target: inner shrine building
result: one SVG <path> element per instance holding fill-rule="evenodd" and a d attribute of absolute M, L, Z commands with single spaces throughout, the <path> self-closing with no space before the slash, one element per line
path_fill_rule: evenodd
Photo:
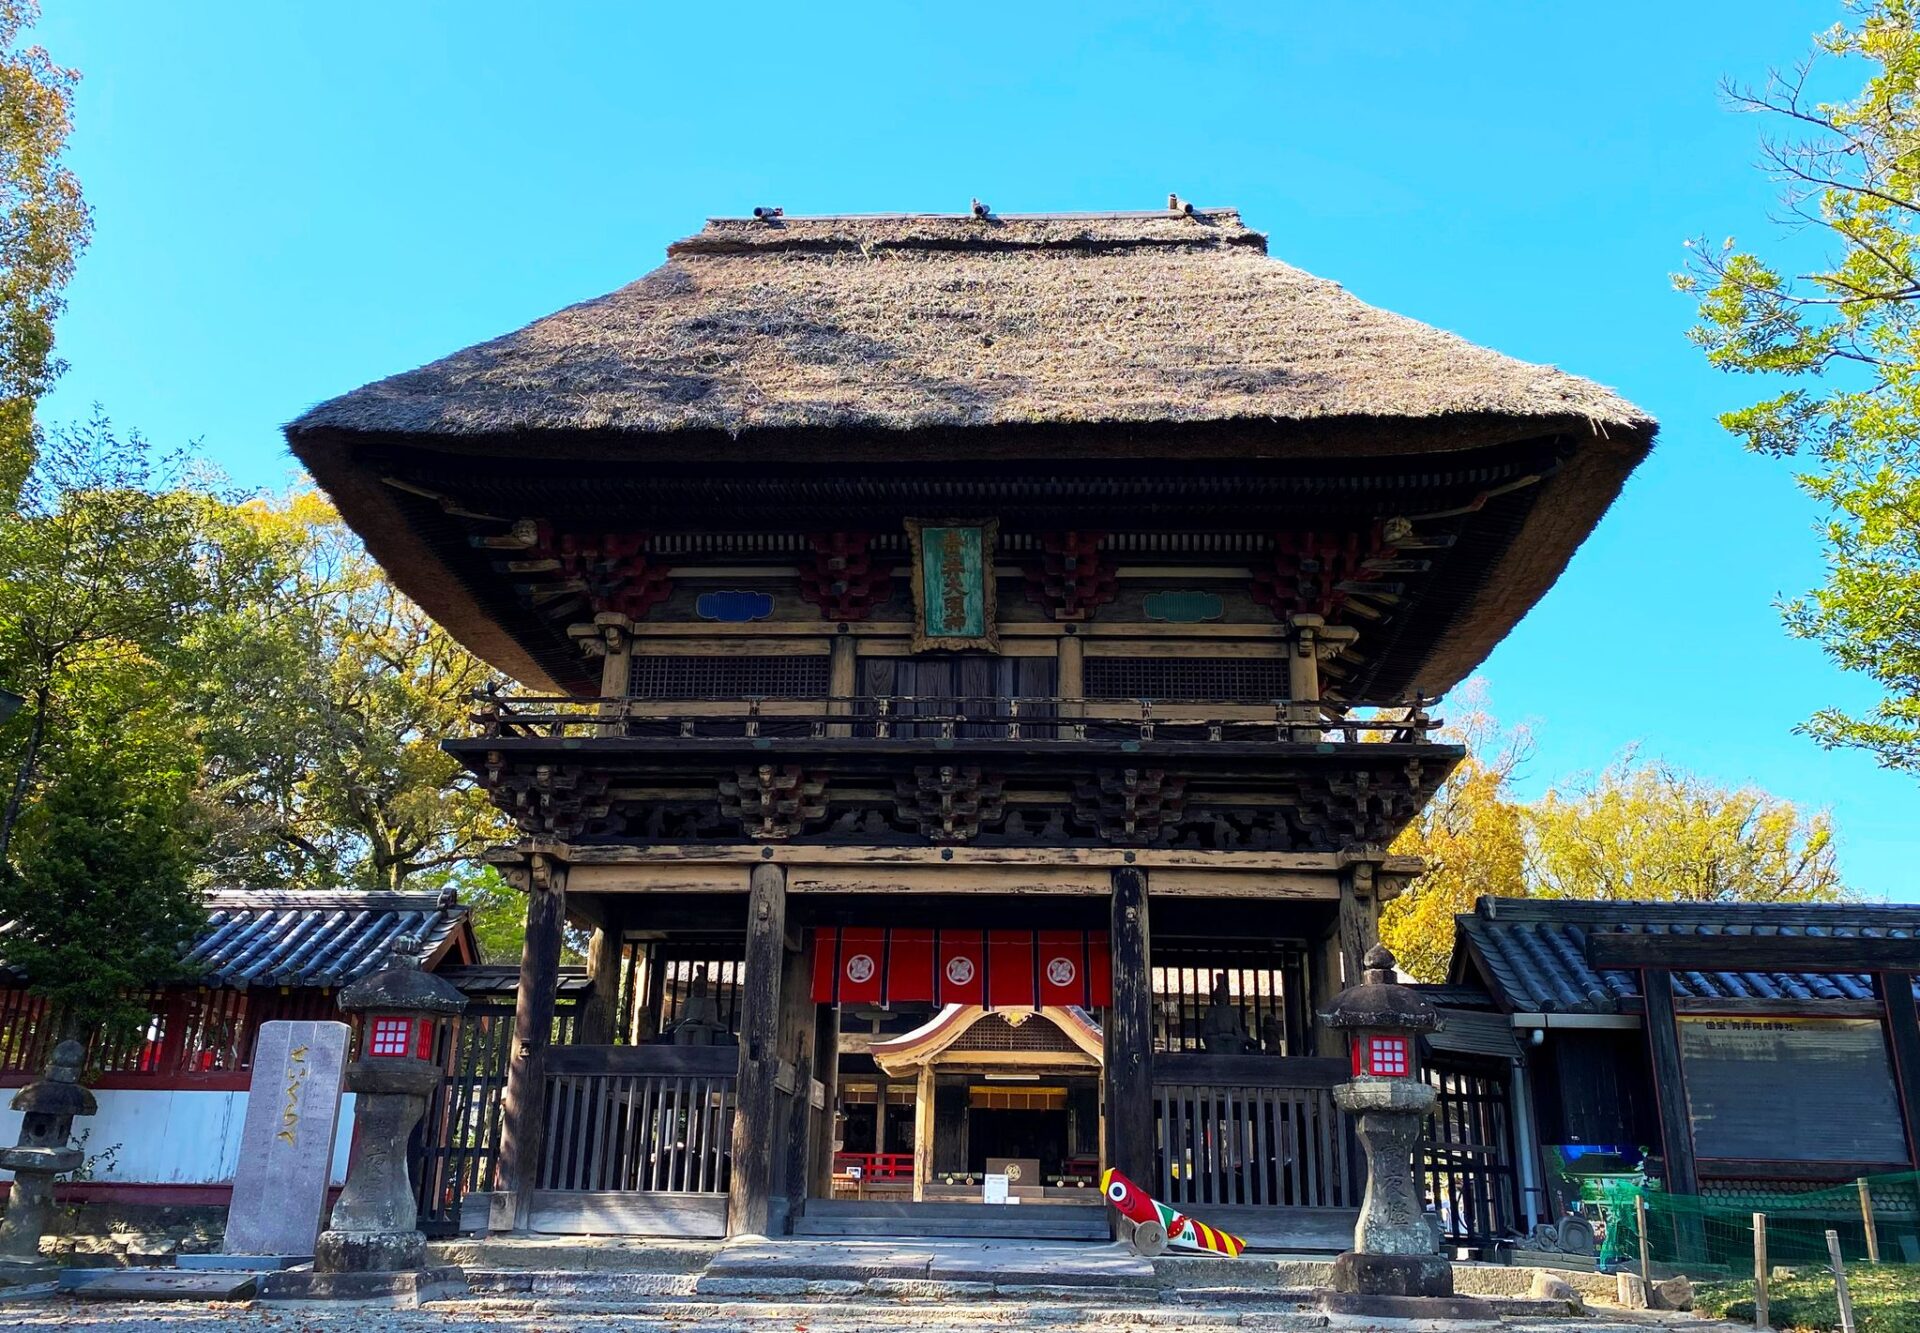
<path fill-rule="evenodd" d="M 1108 1165 L 1219 1226 L 1284 1240 L 1351 1229 L 1361 1162 L 1329 1089 L 1349 1076 L 1345 1045 L 1315 1019 L 1375 941 L 1378 914 L 1420 868 L 1388 849 L 1463 755 L 1436 735 L 1436 705 L 1550 588 L 1652 443 L 1654 422 L 1607 389 L 1366 305 L 1338 286 L 1277 261 L 1231 209 L 1133 213 L 714 218 L 631 286 L 313 408 L 287 429 L 293 449 L 399 586 L 516 685 L 476 700 L 473 730 L 445 741 L 519 830 L 492 860 L 527 896 L 527 932 L 493 1178 L 475 1183 L 492 1230 L 708 1234 L 990 1228 L 1104 1235 L 1096 1179 Z M 554 991 L 566 941 L 586 938 L 590 993 L 557 1042 Z M 1003 1189 L 1027 1206 L 986 1214 Z"/>

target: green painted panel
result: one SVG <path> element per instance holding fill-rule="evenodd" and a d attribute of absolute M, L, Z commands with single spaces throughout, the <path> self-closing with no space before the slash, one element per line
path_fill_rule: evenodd
<path fill-rule="evenodd" d="M 985 546 L 982 529 L 976 526 L 926 526 L 921 529 L 922 601 L 926 637 L 978 638 L 989 632 L 986 599 Z"/>
<path fill-rule="evenodd" d="M 1147 619 L 1175 623 L 1195 623 L 1220 620 L 1224 614 L 1224 603 L 1221 595 L 1200 591 L 1183 590 L 1155 592 L 1147 595 L 1143 600 L 1143 611 Z"/>

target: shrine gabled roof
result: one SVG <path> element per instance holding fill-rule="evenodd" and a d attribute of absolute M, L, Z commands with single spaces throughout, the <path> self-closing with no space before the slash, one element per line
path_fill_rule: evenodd
<path fill-rule="evenodd" d="M 1920 937 L 1920 905 L 1568 901 L 1482 897 L 1472 913 L 1457 915 L 1452 979 L 1459 984 L 1477 975 L 1503 1009 L 1515 1013 L 1638 1013 L 1642 1000 L 1637 971 L 1597 968 L 1587 961 L 1587 938 L 1597 932 L 1724 936 Z M 1719 1000 L 1867 1001 L 1875 998 L 1872 977 L 1863 969 L 1860 973 L 1673 970 L 1671 981 L 1674 996 Z"/>

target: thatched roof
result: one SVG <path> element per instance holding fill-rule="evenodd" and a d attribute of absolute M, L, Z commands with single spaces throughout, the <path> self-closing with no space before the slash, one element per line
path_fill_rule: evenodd
<path fill-rule="evenodd" d="M 1384 692 L 1445 689 L 1470 671 L 1553 582 L 1649 448 L 1654 421 L 1610 390 L 1555 369 L 1520 362 L 1357 300 L 1337 285 L 1266 257 L 1266 241 L 1229 210 L 1031 217 L 911 216 L 712 220 L 640 281 L 490 341 L 319 405 L 287 427 L 290 444 L 398 584 L 474 651 L 535 688 L 593 688 L 565 634 L 542 623 L 468 546 L 478 520 L 534 517 L 581 523 L 628 522 L 649 502 L 651 533 L 757 520 L 716 517 L 714 496 L 755 480 L 777 489 L 839 476 L 862 488 L 915 469 L 946 468 L 999 480 L 1017 470 L 1070 478 L 1098 466 L 1185 470 L 1204 461 L 1225 486 L 1259 468 L 1347 478 L 1352 515 L 1309 498 L 1301 514 L 1261 513 L 1251 527 L 1384 518 L 1363 503 L 1379 478 L 1397 478 L 1399 513 L 1467 513 L 1446 589 L 1395 627 L 1372 684 Z M 1524 477 L 1524 491 L 1504 495 L 1496 475 Z M 1073 525 L 1110 525 L 1111 515 L 1086 512 Z M 1404 494 L 1425 485 L 1429 506 Z"/>
<path fill-rule="evenodd" d="M 669 247 L 669 261 L 637 282 L 421 368 L 364 387 L 312 409 L 289 428 L 294 440 L 321 429 L 416 436 L 497 436 L 533 432 L 615 432 L 606 449 L 646 457 L 662 434 L 861 427 L 904 432 L 942 426 L 1508 417 L 1558 429 L 1577 422 L 1598 434 L 1645 434 L 1652 420 L 1608 389 L 1559 371 L 1514 360 L 1428 326 L 1364 304 L 1338 285 L 1266 257 L 1265 238 L 1226 211 L 987 219 L 939 216 L 710 221 L 701 233 Z"/>

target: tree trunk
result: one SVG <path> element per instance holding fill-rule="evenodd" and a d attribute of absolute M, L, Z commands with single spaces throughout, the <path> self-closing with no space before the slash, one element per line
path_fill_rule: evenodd
<path fill-rule="evenodd" d="M 38 754 L 44 738 L 49 695 L 48 687 L 43 684 L 35 691 L 35 711 L 23 757 L 4 814 L 0 819 L 0 871 L 6 867 L 12 832 L 19 818 L 25 794 L 31 783 L 37 764 Z"/>

